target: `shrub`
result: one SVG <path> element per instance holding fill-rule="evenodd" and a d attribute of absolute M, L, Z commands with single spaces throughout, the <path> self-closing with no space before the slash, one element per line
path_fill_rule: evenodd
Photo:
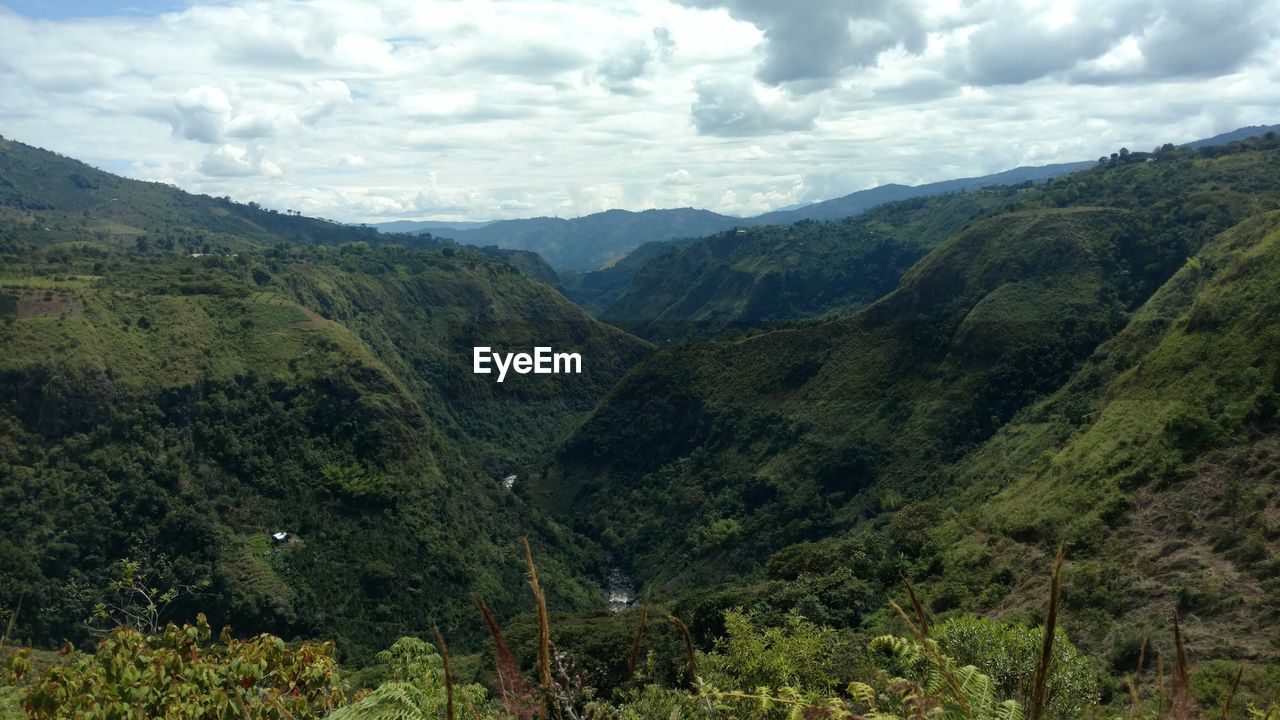
<path fill-rule="evenodd" d="M 1034 627 L 1018 627 L 981 618 L 965 616 L 946 621 L 938 630 L 940 643 L 946 652 L 960 664 L 973 664 L 996 683 L 998 697 L 1019 699 L 1026 705 L 1033 682 L 1043 631 Z M 1096 674 L 1088 661 L 1059 628 L 1054 643 L 1053 659 L 1048 682 L 1049 700 L 1045 717 L 1066 720 L 1082 717 L 1083 710 L 1097 701 L 1098 690 Z"/>
<path fill-rule="evenodd" d="M 93 655 L 73 654 L 35 680 L 25 700 L 29 713 L 36 720 L 62 720 L 72 718 L 116 718 L 153 717 L 183 720 L 255 717 L 267 720 L 319 718 L 343 701 L 332 643 L 306 643 L 291 648 L 280 638 L 264 634 L 247 640 L 234 640 L 226 627 L 218 641 L 210 644 L 210 627 L 202 614 L 194 625 L 168 625 L 160 636 L 148 636 L 122 626 L 99 643 Z M 19 677 L 25 671 L 22 655 L 10 663 Z"/>

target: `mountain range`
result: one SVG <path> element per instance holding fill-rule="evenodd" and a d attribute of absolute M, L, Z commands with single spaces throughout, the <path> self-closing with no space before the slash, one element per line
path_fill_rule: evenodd
<path fill-rule="evenodd" d="M 1154 654 L 1169 666 L 1185 703 L 1265 707 L 1280 694 L 1280 331 L 1280 137 L 1265 127 L 1219 142 L 1118 153 L 1044 180 L 931 193 L 867 206 L 849 218 L 710 228 L 721 216 L 694 210 L 607 213 L 573 221 L 527 221 L 561 239 L 565 258 L 654 225 L 690 237 L 644 243 L 595 272 L 559 273 L 527 248 L 472 247 L 432 235 L 376 232 L 113 176 L 54 153 L 0 138 L 0 607 L 15 608 L 5 637 L 36 648 L 95 647 L 94 628 L 138 575 L 152 588 L 188 588 L 164 615 L 181 623 L 202 614 L 234 635 L 333 640 L 342 664 L 388 684 L 399 638 L 447 636 L 469 699 L 483 697 L 490 637 L 506 672 L 572 660 L 593 696 L 652 703 L 634 717 L 670 717 L 695 663 L 714 678 L 779 657 L 819 657 L 847 675 L 884 661 L 926 663 L 892 649 L 920 622 L 970 679 L 980 665 L 1018 693 L 1031 673 L 999 675 L 1002 661 L 1034 668 L 1043 626 L 1055 622 L 1061 641 L 1050 670 L 1108 717 L 1156 702 L 1154 680 L 1134 671 Z M 582 374 L 513 374 L 501 383 L 472 369 L 476 346 L 515 352 L 543 346 L 582 354 Z M 605 590 L 634 585 L 643 603 L 610 613 Z M 1048 607 L 1045 577 L 1061 547 L 1064 559 Z"/>
<path fill-rule="evenodd" d="M 555 269 L 572 273 L 596 270 L 648 242 L 697 237 L 737 227 L 790 224 L 802 220 L 841 220 L 888 202 L 978 189 L 995 185 L 1015 185 L 1038 182 L 1093 166 L 1094 160 L 1017 168 L 979 177 L 955 179 L 912 186 L 890 184 L 858 191 L 844 196 L 742 219 L 693 208 L 638 211 L 611 210 L 571 219 L 545 217 L 477 223 L 455 223 L 444 221 L 396 221 L 372 225 L 379 230 L 416 233 L 425 231 L 440 234 L 466 244 L 533 251 L 542 256 Z M 1188 143 L 1191 148 L 1215 146 L 1276 130 L 1279 126 L 1251 126 Z"/>

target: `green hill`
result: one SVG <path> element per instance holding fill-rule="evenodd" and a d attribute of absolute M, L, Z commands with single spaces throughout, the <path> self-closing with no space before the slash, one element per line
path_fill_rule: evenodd
<path fill-rule="evenodd" d="M 228 254 L 242 247 L 263 247 L 282 243 L 328 245 L 359 241 L 372 245 L 390 244 L 423 249 L 458 248 L 458 244 L 423 232 L 409 233 L 380 232 L 372 226 L 356 226 L 265 208 L 255 202 L 239 203 L 226 198 L 190 194 L 164 183 L 144 182 L 113 175 L 76 160 L 0 137 L 0 252 L 52 246 L 61 243 L 89 243 L 105 249 L 134 249 L 181 254 Z M 556 284 L 556 274 L 544 260 L 533 252 L 487 246 L 476 251 L 499 259 L 548 284 Z"/>
<path fill-rule="evenodd" d="M 1012 201 L 1018 191 L 1012 188 L 997 188 L 987 191 L 892 203 L 843 221 L 819 223 L 804 221 L 788 226 L 741 228 L 706 238 L 671 244 L 662 253 L 652 252 L 638 263 L 624 289 L 598 314 L 601 318 L 655 342 L 711 337 L 724 332 L 848 312 L 861 308 L 893 290 L 904 272 L 940 242 L 975 217 Z"/>
<path fill-rule="evenodd" d="M 524 598 L 518 539 L 527 534 L 539 548 L 556 602 L 580 609 L 602 606 L 603 560 L 591 543 L 564 529 L 525 502 L 523 482 L 510 489 L 498 482 L 569 431 L 648 348 L 644 342 L 590 319 L 553 289 L 489 253 L 431 239 L 393 236 L 370 248 L 366 231 L 181 193 L 165 186 L 116 178 L 55 155 L 6 141 L 0 155 L 6 192 L 0 202 L 0 436 L 0 606 L 24 605 L 14 636 L 43 645 L 88 638 L 86 624 L 124 558 L 140 559 L 161 585 L 200 587 L 172 611 L 178 619 L 198 609 L 241 630 L 336 639 L 346 656 L 361 662 L 396 638 L 436 624 L 452 629 L 463 644 L 479 639 L 468 594 L 477 591 L 501 614 L 510 615 Z M 552 377 L 514 374 L 500 384 L 471 372 L 473 345 L 525 352 L 535 344 L 583 354 L 583 374 Z M 283 545 L 269 539 L 276 531 L 290 534 Z"/>
<path fill-rule="evenodd" d="M 1039 568 L 1054 543 L 1069 545 L 1077 627 L 1094 647 L 1130 653 L 1111 622 L 1126 615 L 1155 623 L 1172 602 L 1182 603 L 1192 635 L 1224 657 L 1277 658 L 1280 649 L 1249 639 L 1275 617 L 1275 590 L 1268 581 L 1274 549 L 1273 438 L 1276 361 L 1271 288 L 1280 278 L 1274 262 L 1274 210 L 1280 206 L 1280 143 L 1271 137 L 1198 152 L 1168 147 L 1153 155 L 1135 153 L 1021 194 L 1003 211 L 988 213 L 942 243 L 905 274 L 897 290 L 854 316 L 730 341 L 702 342 L 661 351 L 632 371 L 564 446 L 536 483 L 540 502 L 602 542 L 654 588 L 671 593 L 735 582 L 733 603 L 757 602 L 851 623 L 872 622 L 878 594 L 902 572 L 924 581 L 938 611 L 960 608 L 1009 612 L 1027 608 L 1028 568 Z M 1239 468 L 1240 483 L 1216 489 L 1223 463 Z"/>

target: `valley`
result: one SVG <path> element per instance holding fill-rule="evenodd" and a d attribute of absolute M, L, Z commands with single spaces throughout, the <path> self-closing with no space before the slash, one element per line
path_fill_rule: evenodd
<path fill-rule="evenodd" d="M 890 699 L 894 672 L 927 681 L 929 672 L 977 673 L 990 707 L 1026 707 L 1043 625 L 1061 635 L 1045 717 L 1122 716 L 1157 702 L 1133 668 L 1193 653 L 1197 669 L 1178 684 L 1187 701 L 1215 709 L 1227 691 L 1262 708 L 1280 693 L 1279 487 L 1280 143 L 1273 132 L 1197 147 L 1166 146 L 988 185 L 958 184 L 817 219 L 763 216 L 756 224 L 683 213 L 666 230 L 631 230 L 652 240 L 614 256 L 618 235 L 583 222 L 557 232 L 601 269 L 587 272 L 511 233 L 499 247 L 472 247 L 429 234 L 377 232 L 123 178 L 11 139 L 0 144 L 0 608 L 13 608 L 10 637 L 32 658 L 66 645 L 83 678 L 94 667 L 95 621 L 123 624 L 119 642 L 159 642 L 159 630 L 133 638 L 118 595 L 142 574 L 151 588 L 183 589 L 164 603 L 163 621 L 233 627 L 222 648 L 268 632 L 348 673 L 353 698 L 316 688 L 298 717 L 356 717 L 400 691 L 453 702 L 455 691 L 488 717 L 510 717 L 522 670 L 571 660 L 591 682 L 591 699 L 560 699 L 563 708 L 610 702 L 612 717 L 692 717 L 709 697 L 733 704 L 754 693 L 829 711 L 869 706 L 857 682 Z M 503 222 L 428 231 L 498 238 Z M 939 707 L 966 705 L 977 696 L 934 687 Z M 1045 590 L 1058 547 L 1066 554 L 1047 608 Z"/>

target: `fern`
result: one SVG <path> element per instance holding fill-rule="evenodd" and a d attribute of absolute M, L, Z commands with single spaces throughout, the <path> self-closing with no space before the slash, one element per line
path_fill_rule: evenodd
<path fill-rule="evenodd" d="M 427 689 L 417 684 L 395 680 L 384 683 L 363 698 L 327 716 L 327 720 L 428 720 L 439 717 L 438 711 L 441 704 Z"/>

